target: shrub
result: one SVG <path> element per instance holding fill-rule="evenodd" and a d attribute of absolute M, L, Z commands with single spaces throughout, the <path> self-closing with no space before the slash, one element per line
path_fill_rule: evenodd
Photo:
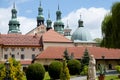
<path fill-rule="evenodd" d="M 51 78 L 54 79 L 59 79 L 60 77 L 60 72 L 63 65 L 62 66 L 62 62 L 58 61 L 54 61 L 49 65 L 48 70 L 48 72 Z"/>
<path fill-rule="evenodd" d="M 27 80 L 43 80 L 45 73 L 45 68 L 43 67 L 44 66 L 38 63 L 34 63 L 34 64 L 29 65 L 27 70 L 26 73 Z"/>
<path fill-rule="evenodd" d="M 84 66 L 84 67 L 81 73 L 79 74 L 83 75 L 87 75 L 88 73 L 88 66 Z"/>
<path fill-rule="evenodd" d="M 120 72 L 120 66 L 118 65 L 114 67 L 116 68 L 114 69 L 116 69 L 119 74 Z"/>
<path fill-rule="evenodd" d="M 63 67 L 61 68 L 60 79 L 61 80 L 70 80 L 70 76 L 68 67 L 67 66 L 66 60 L 64 60 L 63 63 Z"/>
<path fill-rule="evenodd" d="M 69 60 L 68 63 L 68 68 L 71 75 L 75 75 L 80 73 L 80 65 L 81 67 L 80 61 L 76 60 Z"/>

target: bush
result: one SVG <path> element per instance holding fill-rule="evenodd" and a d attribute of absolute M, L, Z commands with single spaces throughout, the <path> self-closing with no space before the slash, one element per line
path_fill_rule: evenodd
<path fill-rule="evenodd" d="M 59 79 L 60 77 L 60 72 L 63 65 L 62 66 L 62 62 L 58 61 L 55 61 L 51 63 L 48 68 L 48 72 L 51 78 L 54 79 Z"/>
<path fill-rule="evenodd" d="M 118 65 L 114 67 L 116 68 L 114 69 L 116 69 L 119 74 L 120 72 L 120 66 Z"/>
<path fill-rule="evenodd" d="M 81 73 L 79 74 L 82 75 L 87 75 L 88 73 L 88 66 L 84 66 L 84 67 Z"/>
<path fill-rule="evenodd" d="M 63 67 L 61 68 L 60 79 L 61 80 L 70 80 L 70 76 L 68 67 L 67 66 L 66 60 L 64 60 L 63 63 Z"/>
<path fill-rule="evenodd" d="M 43 80 L 45 73 L 45 68 L 43 67 L 44 66 L 38 63 L 34 63 L 34 64 L 29 65 L 27 70 L 26 73 L 27 80 Z"/>
<path fill-rule="evenodd" d="M 71 75 L 73 75 L 80 74 L 80 65 L 81 67 L 80 61 L 76 60 L 69 60 L 68 63 L 68 68 Z"/>

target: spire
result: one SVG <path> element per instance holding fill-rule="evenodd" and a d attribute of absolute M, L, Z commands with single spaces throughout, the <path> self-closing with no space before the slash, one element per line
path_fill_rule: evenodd
<path fill-rule="evenodd" d="M 50 12 L 48 10 L 48 19 L 46 23 L 47 23 L 47 29 L 46 27 L 47 31 L 48 31 L 48 30 L 53 28 L 51 27 L 52 21 L 50 19 Z"/>
<path fill-rule="evenodd" d="M 11 20 L 10 19 L 8 26 L 9 24 L 9 29 L 8 34 L 13 33 L 17 33 L 21 34 L 19 27 L 20 25 L 19 21 L 17 21 L 17 10 L 15 8 L 15 1 L 13 4 L 13 9 L 11 11 L 12 15 Z"/>
<path fill-rule="evenodd" d="M 41 0 L 40 0 L 40 4 L 38 8 L 38 12 L 37 21 L 37 26 L 41 26 L 39 25 L 44 24 L 44 18 L 43 13 L 43 9 L 41 5 Z"/>
<path fill-rule="evenodd" d="M 84 27 L 83 24 L 83 22 L 81 18 L 82 17 L 80 13 L 80 19 L 78 21 L 78 27 Z"/>
<path fill-rule="evenodd" d="M 68 19 L 67 22 L 67 28 L 69 28 L 68 23 Z"/>
<path fill-rule="evenodd" d="M 59 3 L 58 5 L 58 10 L 56 12 L 56 21 L 54 23 L 54 30 L 61 34 L 64 34 L 64 24 L 61 20 L 61 14 L 62 14 L 59 8 Z"/>
<path fill-rule="evenodd" d="M 59 3 L 58 5 L 58 11 L 59 9 Z"/>
<path fill-rule="evenodd" d="M 56 12 L 56 20 L 61 20 L 61 14 L 62 14 L 59 8 L 59 3 L 58 6 L 58 10 Z"/>

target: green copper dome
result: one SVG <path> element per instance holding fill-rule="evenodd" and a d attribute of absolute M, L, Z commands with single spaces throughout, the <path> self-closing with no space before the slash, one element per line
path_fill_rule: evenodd
<path fill-rule="evenodd" d="M 17 33 L 21 34 L 20 30 L 19 27 L 20 29 L 20 24 L 18 20 L 17 22 L 17 10 L 15 8 L 15 4 L 14 2 L 13 9 L 11 10 L 12 14 L 11 20 L 9 20 L 9 24 L 7 25 L 9 25 L 9 29 L 8 34 L 15 33 L 16 33 L 19 34 Z"/>
<path fill-rule="evenodd" d="M 54 25 L 64 25 L 64 23 L 60 20 L 58 20 L 54 22 Z"/>
<path fill-rule="evenodd" d="M 18 21 L 14 19 L 13 19 L 9 21 L 9 24 L 20 24 L 19 21 Z"/>
<path fill-rule="evenodd" d="M 92 39 L 91 35 L 87 29 L 85 27 L 84 29 L 83 22 L 81 19 L 81 15 L 80 14 L 80 19 L 78 21 L 78 28 L 74 31 L 76 32 L 73 32 L 71 39 L 73 41 L 92 41 Z"/>

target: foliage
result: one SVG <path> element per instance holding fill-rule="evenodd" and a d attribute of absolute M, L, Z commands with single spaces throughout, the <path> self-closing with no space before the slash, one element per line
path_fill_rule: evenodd
<path fill-rule="evenodd" d="M 74 53 L 71 53 L 71 55 L 69 55 L 67 48 L 64 52 L 64 56 L 63 56 L 67 61 L 70 60 L 74 59 Z"/>
<path fill-rule="evenodd" d="M 62 66 L 63 68 L 62 62 L 58 61 L 54 61 L 49 65 L 48 70 L 48 72 L 51 78 L 54 79 L 59 79 L 60 77 L 60 73 Z"/>
<path fill-rule="evenodd" d="M 84 71 L 84 66 L 88 66 L 89 64 L 90 56 L 88 51 L 87 48 L 86 48 L 84 52 L 83 56 L 81 60 L 81 66 L 80 71 L 81 73 L 83 71 L 84 73 L 83 69 Z"/>
<path fill-rule="evenodd" d="M 120 34 L 119 36 L 120 32 L 120 21 L 119 23 L 120 15 L 120 2 L 115 2 L 117 3 L 114 3 L 111 9 L 111 12 L 106 15 L 102 23 L 102 31 L 103 39 L 101 45 L 101 46 L 109 48 L 120 48 Z"/>
<path fill-rule="evenodd" d="M 0 72 L 1 76 L 0 74 L 0 80 L 3 80 L 6 76 L 9 71 L 9 73 L 8 77 L 9 77 L 14 80 L 23 80 L 24 76 L 24 72 L 21 70 L 21 66 L 20 62 L 15 60 L 16 59 L 10 58 L 8 59 L 10 60 L 8 60 L 10 64 L 10 69 L 8 70 L 6 70 L 5 66 L 2 67 Z"/>
<path fill-rule="evenodd" d="M 63 57 L 67 60 L 71 59 L 70 58 L 69 54 L 67 50 L 67 48 L 64 52 L 64 56 Z"/>
<path fill-rule="evenodd" d="M 116 68 L 114 69 L 116 69 L 119 74 L 120 72 L 120 66 L 118 65 L 114 67 Z"/>
<path fill-rule="evenodd" d="M 106 71 L 105 70 L 105 66 L 100 64 L 98 67 L 99 73 L 101 75 L 105 75 Z"/>
<path fill-rule="evenodd" d="M 67 65 L 70 73 L 71 75 L 75 75 L 80 73 L 80 65 L 81 67 L 80 61 L 76 60 L 69 60 Z"/>
<path fill-rule="evenodd" d="M 61 68 L 60 79 L 61 80 L 70 80 L 70 76 L 68 67 L 67 66 L 66 60 L 64 60 L 63 63 L 63 67 Z"/>
<path fill-rule="evenodd" d="M 27 80 L 43 80 L 45 73 L 45 68 L 43 67 L 44 66 L 38 63 L 34 63 L 34 64 L 29 65 L 27 70 L 26 73 Z"/>
<path fill-rule="evenodd" d="M 81 73 L 79 74 L 82 75 L 87 75 L 88 73 L 88 66 L 84 66 L 84 67 Z"/>

